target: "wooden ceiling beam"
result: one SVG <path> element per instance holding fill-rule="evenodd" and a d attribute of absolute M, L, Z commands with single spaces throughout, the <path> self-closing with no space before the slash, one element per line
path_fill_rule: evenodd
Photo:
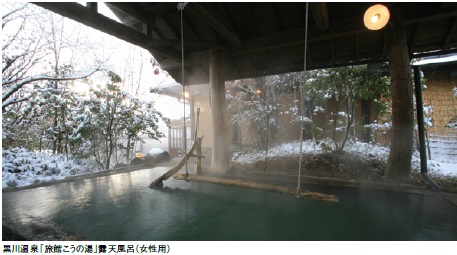
<path fill-rule="evenodd" d="M 194 13 L 198 16 L 230 42 L 233 46 L 237 47 L 241 47 L 243 43 L 242 38 L 239 34 L 227 25 L 221 21 L 221 18 L 214 15 L 216 12 L 208 9 L 201 4 L 195 2 L 191 2 L 185 7 Z"/>
<path fill-rule="evenodd" d="M 209 50 L 204 50 L 202 51 L 190 53 L 185 56 L 185 65 L 186 67 L 194 65 L 203 64 L 201 63 L 207 64 L 208 62 Z M 181 68 L 181 63 L 182 62 L 169 59 L 162 61 L 160 64 L 161 69 L 169 71 L 170 70 L 178 69 Z"/>
<path fill-rule="evenodd" d="M 327 3 L 323 2 L 313 2 L 309 3 L 310 10 L 311 9 L 316 26 L 316 29 L 320 32 L 324 32 L 328 30 L 330 26 L 329 20 L 329 16 L 327 7 Z"/>
<path fill-rule="evenodd" d="M 170 23 L 166 17 L 161 15 L 158 15 L 156 18 L 156 22 L 158 21 L 162 23 L 163 23 L 163 25 L 167 27 L 167 30 L 171 33 L 173 38 L 180 39 L 181 37 L 180 33 L 180 29 L 179 27 L 179 31 L 174 28 Z"/>
<path fill-rule="evenodd" d="M 239 49 L 235 49 L 228 55 L 242 55 L 242 54 L 258 52 L 266 50 L 272 50 L 277 48 L 299 44 L 304 44 L 304 35 L 306 30 L 302 28 L 300 29 L 292 30 L 263 37 L 246 40 L 244 46 Z M 317 42 L 325 40 L 335 39 L 339 37 L 350 36 L 354 36 L 361 33 L 366 33 L 373 32 L 365 28 L 356 28 L 347 30 L 336 28 L 331 31 L 326 32 L 322 33 L 319 33 L 315 31 L 308 34 L 308 43 L 313 42 Z"/>
<path fill-rule="evenodd" d="M 203 47 L 210 48 L 218 50 L 225 51 L 229 50 L 229 47 L 213 42 L 208 42 L 200 40 L 184 40 L 184 46 L 195 47 Z M 179 46 L 180 48 L 182 41 L 177 39 L 173 40 L 159 39 L 161 40 L 153 40 L 147 43 L 149 47 L 174 47 Z"/>
<path fill-rule="evenodd" d="M 197 30 L 190 21 L 187 16 L 188 15 L 187 12 L 184 12 L 183 15 L 183 25 L 186 26 L 184 29 L 191 33 L 193 35 L 199 40 L 201 40 L 201 38 L 197 31 Z M 184 39 L 186 39 L 186 36 L 184 36 Z"/>
<path fill-rule="evenodd" d="M 360 54 L 360 34 L 358 34 L 356 35 L 356 39 L 355 44 L 356 44 L 355 48 L 356 56 L 357 58 Z"/>
<path fill-rule="evenodd" d="M 411 25 L 411 24 L 427 22 L 434 21 L 457 16 L 457 8 L 455 7 L 453 8 L 441 10 L 440 11 L 430 15 L 419 17 L 421 18 L 410 19 L 405 21 L 405 25 Z"/>
<path fill-rule="evenodd" d="M 413 33 L 411 41 L 409 45 L 408 46 L 408 52 L 410 56 L 412 55 L 416 46 L 418 35 L 420 32 L 421 27 L 421 23 L 418 23 L 414 25 Z"/>
<path fill-rule="evenodd" d="M 155 19 L 151 18 L 151 15 L 142 9 L 141 7 L 134 3 L 112 2 L 105 3 L 110 9 L 113 8 L 123 13 L 129 17 L 129 20 L 122 20 L 123 24 L 129 26 L 133 26 L 136 20 L 144 24 L 148 27 L 146 35 L 147 34 L 151 35 L 152 30 L 160 38 L 164 38 L 161 32 L 155 23 Z"/>
<path fill-rule="evenodd" d="M 136 3 L 130 3 L 132 2 L 127 3 L 123 2 L 107 2 L 106 4 L 107 6 L 115 8 L 121 12 L 143 23 L 155 26 L 154 21 L 155 20 L 150 18 L 151 15 L 146 12 L 139 7 Z"/>
<path fill-rule="evenodd" d="M 93 11 L 93 12 L 97 13 L 98 11 L 98 3 L 96 2 L 86 2 L 86 7 Z"/>
<path fill-rule="evenodd" d="M 244 47 L 237 49 L 235 49 L 231 52 L 227 54 L 231 56 L 241 55 L 259 52 L 267 50 L 272 50 L 283 47 L 290 46 L 298 44 L 304 44 L 304 29 L 298 29 L 300 30 L 295 30 L 291 32 L 285 33 L 281 33 L 265 37 L 253 39 L 246 41 Z"/>
<path fill-rule="evenodd" d="M 151 51 L 164 57 L 180 61 L 181 59 L 181 54 L 176 51 L 164 49 L 153 49 L 147 44 L 150 40 L 146 35 L 100 14 L 94 12 L 88 8 L 76 3 L 64 2 L 34 2 L 34 4 L 41 7 L 61 15 L 108 34 Z"/>
<path fill-rule="evenodd" d="M 173 11 L 178 11 L 178 2 L 163 2 L 159 3 L 153 2 L 155 3 L 148 3 L 148 5 L 143 9 L 149 13 L 157 15 L 157 14 L 161 14 Z"/>
<path fill-rule="evenodd" d="M 283 24 L 281 20 L 281 17 L 278 10 L 277 3 L 272 2 L 275 15 L 275 19 L 277 20 L 278 28 L 279 32 L 283 32 L 284 31 Z"/>
<path fill-rule="evenodd" d="M 382 53 L 382 57 L 387 58 L 387 53 L 389 45 L 390 38 L 390 34 L 389 29 L 387 29 L 384 34 L 383 49 Z"/>
<path fill-rule="evenodd" d="M 313 60 L 311 52 L 312 52 L 311 44 L 309 42 L 306 48 L 307 52 L 306 57 L 307 55 L 307 68 L 308 70 L 308 65 L 312 65 L 313 64 Z"/>
<path fill-rule="evenodd" d="M 449 44 L 453 35 L 455 35 L 457 30 L 457 18 L 456 16 L 453 20 L 453 22 L 450 29 L 449 30 L 446 38 L 442 45 L 442 48 L 445 49 L 449 47 Z"/>

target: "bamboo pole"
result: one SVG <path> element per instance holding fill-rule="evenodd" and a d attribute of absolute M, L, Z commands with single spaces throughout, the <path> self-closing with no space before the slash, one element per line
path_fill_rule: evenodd
<path fill-rule="evenodd" d="M 335 195 L 331 195 L 315 192 L 303 191 L 301 190 L 297 195 L 297 190 L 286 187 L 267 184 L 250 182 L 232 179 L 226 179 L 214 177 L 206 176 L 187 175 L 181 174 L 176 174 L 172 177 L 177 180 L 182 180 L 198 182 L 218 184 L 230 186 L 249 188 L 253 189 L 283 193 L 319 200 L 330 202 L 338 202 L 339 200 Z"/>

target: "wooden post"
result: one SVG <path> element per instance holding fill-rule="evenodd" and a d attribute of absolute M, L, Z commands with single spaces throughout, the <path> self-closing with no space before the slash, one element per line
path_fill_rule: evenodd
<path fill-rule="evenodd" d="M 225 172 L 228 170 L 230 162 L 229 157 L 230 150 L 229 145 L 229 130 L 227 118 L 227 112 L 225 94 L 225 83 L 223 73 L 223 66 L 222 55 L 218 52 L 212 49 L 209 54 L 209 78 L 211 90 L 212 121 L 213 127 L 213 144 L 212 149 L 211 170 L 217 172 Z"/>
<path fill-rule="evenodd" d="M 414 126 L 413 101 L 413 88 L 411 76 L 411 72 L 405 28 L 403 20 L 399 17 L 400 13 L 398 12 L 392 14 L 392 25 L 390 33 L 391 40 L 388 51 L 389 66 L 391 81 L 392 107 L 392 137 L 387 169 L 385 175 L 386 180 L 397 182 L 407 182 L 410 174 L 414 134 L 413 130 Z"/>
<path fill-rule="evenodd" d="M 202 157 L 203 159 L 202 150 L 202 138 L 197 138 L 196 141 L 197 145 L 196 150 L 197 156 L 196 160 L 197 164 L 197 175 L 201 174 L 202 172 Z"/>
<path fill-rule="evenodd" d="M 425 133 L 424 120 L 423 105 L 421 85 L 420 70 L 420 66 L 414 66 L 414 80 L 416 99 L 417 123 L 418 127 L 419 139 L 420 158 L 421 168 L 421 174 L 431 187 L 435 191 L 439 191 L 440 189 L 438 185 L 428 176 L 426 148 L 425 143 Z"/>
<path fill-rule="evenodd" d="M 171 148 L 173 147 L 171 136 L 171 127 L 168 127 L 168 151 L 173 158 L 174 156 L 173 154 L 172 156 L 172 152 Z"/>

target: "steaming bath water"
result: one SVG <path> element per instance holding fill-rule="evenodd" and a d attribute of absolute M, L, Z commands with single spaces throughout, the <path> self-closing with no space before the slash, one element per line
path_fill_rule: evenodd
<path fill-rule="evenodd" d="M 291 195 L 203 183 L 194 183 L 170 179 L 166 181 L 163 189 L 153 190 L 148 188 L 148 183 L 168 170 L 164 168 L 155 168 L 127 173 L 76 181 L 20 191 L 3 193 L 3 220 L 28 224 L 38 219 L 49 224 L 58 225 L 61 229 L 75 233 L 91 240 L 457 240 L 457 207 L 438 196 L 433 196 L 319 187 L 313 187 L 314 191 L 335 194 L 339 197 L 339 203 L 331 203 L 303 198 L 297 198 Z"/>

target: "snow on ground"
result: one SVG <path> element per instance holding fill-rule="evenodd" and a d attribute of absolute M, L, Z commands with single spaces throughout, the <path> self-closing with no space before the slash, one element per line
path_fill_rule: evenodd
<path fill-rule="evenodd" d="M 428 171 L 432 173 L 457 176 L 457 159 L 450 156 L 446 156 L 446 154 L 436 149 L 437 153 L 432 153 L 432 160 L 428 160 Z M 352 153 L 360 154 L 365 156 L 368 158 L 382 160 L 386 161 L 389 153 L 389 148 L 365 143 L 357 142 L 353 144 L 350 143 L 345 146 L 345 151 Z M 300 141 L 294 141 L 294 142 L 282 144 L 272 147 L 268 152 L 268 157 L 283 156 L 298 156 L 300 149 Z M 259 158 L 263 158 L 266 156 L 265 151 L 255 151 L 255 152 L 243 154 L 237 157 L 235 161 L 248 164 L 255 162 Z M 322 153 L 322 146 L 314 141 L 303 141 L 302 150 L 303 154 L 313 154 Z M 416 150 L 413 154 L 412 163 L 413 169 L 420 170 L 420 154 Z"/>
<path fill-rule="evenodd" d="M 152 148 L 152 149 L 148 151 L 149 156 L 150 155 L 153 155 L 160 154 L 164 152 L 165 151 L 159 148 Z"/>
<path fill-rule="evenodd" d="M 345 148 L 346 151 L 354 153 L 363 154 L 369 157 L 382 158 L 384 157 L 387 158 L 390 149 L 380 146 L 376 146 L 369 144 L 357 142 L 357 143 L 352 145 L 348 144 Z M 271 148 L 268 152 L 268 157 L 280 156 L 278 157 L 287 156 L 298 156 L 300 151 L 300 141 L 293 141 L 295 142 L 286 143 L 275 146 Z M 330 143 L 323 141 L 325 142 L 316 143 L 316 141 L 304 140 L 302 147 L 302 154 L 317 154 L 323 152 L 322 145 Z M 244 154 L 239 157 L 235 160 L 241 163 L 253 163 L 258 158 L 262 158 L 266 156 L 265 151 L 255 151 L 255 152 Z"/>
<path fill-rule="evenodd" d="M 67 161 L 65 157 L 61 155 L 56 155 L 46 152 L 31 152 L 24 149 L 14 149 L 12 150 L 2 150 L 2 187 L 5 188 L 9 186 L 25 186 L 39 182 L 44 182 L 52 180 L 64 179 L 71 176 L 94 172 L 96 168 L 87 164 L 81 164 L 74 160 Z M 432 155 L 432 160 L 428 160 L 428 168 L 430 173 L 457 176 L 457 159 L 440 152 L 441 151 L 437 150 Z M 386 160 L 389 152 L 388 148 L 365 143 L 356 142 L 358 143 L 346 145 L 345 150 L 352 153 L 361 154 L 373 159 Z M 268 153 L 268 157 L 277 156 L 298 156 L 300 149 L 300 143 L 296 141 L 275 146 L 270 149 Z M 236 161 L 247 163 L 251 163 L 260 158 L 265 157 L 265 151 L 256 151 L 237 156 Z M 322 146 L 314 141 L 304 141 L 302 148 L 303 153 L 308 154 L 316 154 L 322 152 Z M 420 162 L 419 153 L 415 151 L 412 158 L 413 169 L 420 169 Z M 158 152 L 158 150 L 150 150 L 153 152 Z"/>
<path fill-rule="evenodd" d="M 79 175 L 92 172 L 96 168 L 86 164 L 80 164 L 76 161 L 71 159 L 67 161 L 65 156 L 61 155 L 54 155 L 48 152 L 31 152 L 21 148 L 18 148 L 10 150 L 2 150 L 2 189 L 11 186 L 26 186 L 34 183 L 62 179 L 70 176 Z"/>

